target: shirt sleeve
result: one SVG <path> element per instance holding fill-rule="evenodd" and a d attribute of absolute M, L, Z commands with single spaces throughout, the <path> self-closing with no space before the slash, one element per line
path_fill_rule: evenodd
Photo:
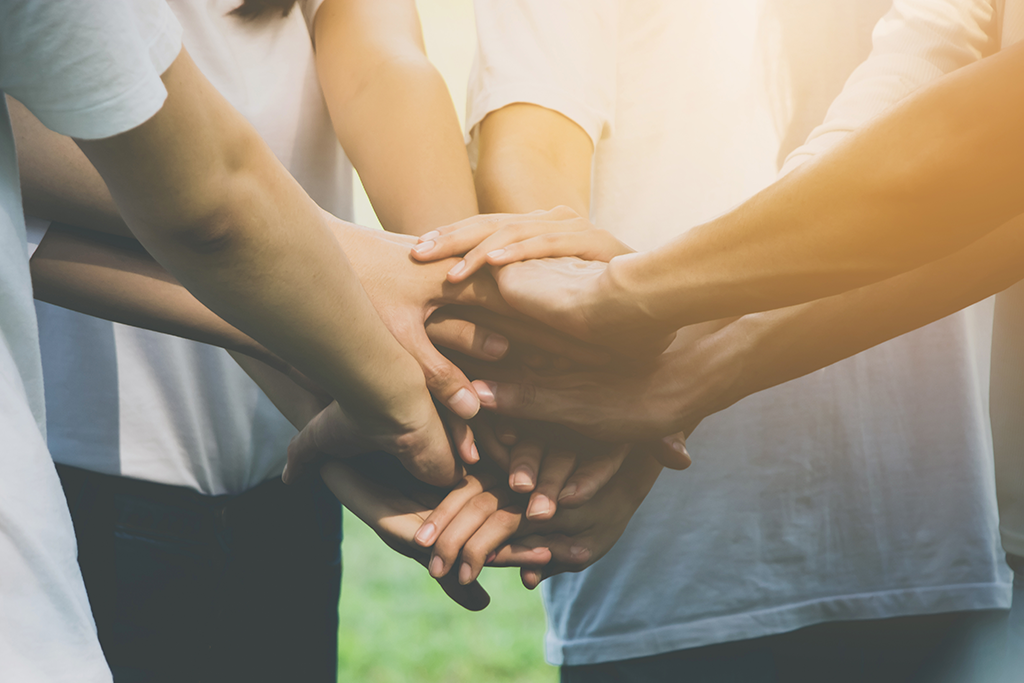
<path fill-rule="evenodd" d="M 181 50 L 181 27 L 163 0 L 105 0 L 101 2 L 82 2 L 78 0 L 8 0 L 0 4 L 0 88 L 20 101 L 50 129 L 79 139 L 99 139 L 116 135 L 144 123 L 160 109 L 167 95 L 160 77 Z"/>
<path fill-rule="evenodd" d="M 325 1 L 323 0 L 298 0 L 298 4 L 304 17 L 311 41 L 315 42 L 314 25 L 316 14 Z"/>
<path fill-rule="evenodd" d="M 832 147 L 850 133 L 884 112 L 919 88 L 944 75 L 983 58 L 998 49 L 998 17 L 993 0 L 896 0 L 892 8 L 874 28 L 871 55 L 851 75 L 841 93 L 829 108 L 824 122 L 813 130 L 806 143 L 790 154 L 782 169 L 783 176 L 814 156 Z"/>
<path fill-rule="evenodd" d="M 530 103 L 559 112 L 583 128 L 595 144 L 603 137 L 611 134 L 614 124 L 616 81 L 616 58 L 618 6 L 616 0 L 477 0 L 475 4 L 478 39 L 478 46 L 468 88 L 467 135 L 471 157 L 475 160 L 475 135 L 478 124 L 491 112 L 513 103 Z"/>

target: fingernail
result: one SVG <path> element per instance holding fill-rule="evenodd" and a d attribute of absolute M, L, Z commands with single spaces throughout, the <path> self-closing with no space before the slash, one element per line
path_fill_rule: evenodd
<path fill-rule="evenodd" d="M 517 489 L 528 490 L 532 488 L 533 484 L 533 477 L 529 470 L 520 467 L 513 475 L 512 482 L 512 488 Z"/>
<path fill-rule="evenodd" d="M 539 516 L 548 514 L 551 509 L 551 502 L 545 495 L 537 495 L 531 501 L 528 507 L 526 515 L 528 519 Z"/>
<path fill-rule="evenodd" d="M 288 467 L 287 463 L 286 463 L 282 472 L 281 477 L 283 483 L 287 484 L 288 482 Z"/>
<path fill-rule="evenodd" d="M 684 442 L 678 439 L 669 437 L 662 440 L 677 452 L 689 456 Z"/>
<path fill-rule="evenodd" d="M 444 561 L 438 556 L 433 556 L 430 561 L 428 571 L 432 578 L 442 578 L 444 571 Z"/>
<path fill-rule="evenodd" d="M 490 334 L 483 343 L 482 349 L 485 354 L 496 359 L 501 358 L 507 351 L 509 347 L 509 340 L 503 336 L 496 334 Z"/>
<path fill-rule="evenodd" d="M 493 405 L 495 401 L 494 390 L 496 386 L 494 383 L 481 380 L 475 380 L 473 383 L 473 387 L 480 401 Z"/>
<path fill-rule="evenodd" d="M 489 564 L 495 560 L 497 556 L 497 552 L 496 551 L 492 551 L 487 557 L 485 560 L 485 564 Z"/>
<path fill-rule="evenodd" d="M 487 257 L 491 259 L 496 259 L 500 258 L 504 254 L 506 250 L 502 248 L 487 253 Z"/>
<path fill-rule="evenodd" d="M 456 276 L 463 271 L 466 267 L 466 261 L 462 260 L 449 270 L 448 275 L 453 277 Z"/>
<path fill-rule="evenodd" d="M 517 435 L 515 431 L 509 428 L 498 431 L 496 435 L 499 441 L 503 444 L 509 446 L 514 445 L 517 440 Z"/>
<path fill-rule="evenodd" d="M 590 557 L 590 551 L 586 548 L 579 545 L 574 545 L 569 548 L 569 555 L 575 560 L 580 561 L 584 561 Z"/>
<path fill-rule="evenodd" d="M 578 488 L 576 484 L 569 484 L 562 490 L 558 497 L 559 502 L 566 498 L 570 497 L 576 494 Z"/>
<path fill-rule="evenodd" d="M 419 239 L 420 242 L 430 241 L 433 240 L 441 234 L 436 230 L 432 230 L 420 236 Z"/>
<path fill-rule="evenodd" d="M 459 573 L 459 582 L 461 585 L 465 585 L 469 584 L 472 580 L 472 567 L 467 563 L 463 562 L 460 568 Z"/>
<path fill-rule="evenodd" d="M 436 529 L 435 525 L 431 522 L 428 522 L 421 526 L 414 536 L 414 539 L 423 546 L 429 546 L 433 539 Z"/>
<path fill-rule="evenodd" d="M 480 407 L 480 401 L 474 393 L 465 388 L 460 388 L 449 400 L 449 407 L 460 417 L 464 419 L 468 419 L 476 415 Z"/>
<path fill-rule="evenodd" d="M 413 249 L 416 253 L 420 254 L 424 254 L 430 251 L 435 247 L 436 243 L 432 240 L 427 240 L 414 245 Z"/>
<path fill-rule="evenodd" d="M 474 463 L 479 462 L 480 456 L 477 448 L 475 444 L 471 444 L 470 451 L 471 451 L 470 456 L 472 462 Z"/>

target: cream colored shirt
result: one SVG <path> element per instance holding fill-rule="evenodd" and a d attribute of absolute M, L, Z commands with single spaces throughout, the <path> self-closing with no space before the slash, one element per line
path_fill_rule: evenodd
<path fill-rule="evenodd" d="M 785 172 L 825 150 L 920 87 L 944 75 L 975 62 L 1024 38 L 1024 3 L 1020 0 L 896 0 L 892 9 L 875 28 L 872 55 L 853 73 L 841 94 L 831 106 L 823 124 L 815 129 L 805 145 L 791 154 L 786 163 Z M 991 369 L 991 413 L 1001 537 L 1005 551 L 1024 556 L 1024 285 L 1018 285 L 996 297 Z"/>
<path fill-rule="evenodd" d="M 543 584 L 548 615 L 547 656 L 552 663 L 589 664 L 773 634 L 821 622 L 1009 606 L 1010 585 L 999 544 L 987 399 L 992 302 L 962 312 L 810 375 L 750 397 L 703 422 L 688 442 L 695 464 L 685 472 L 664 472 L 614 548 L 585 572 L 554 576 Z M 470 86 L 470 132 L 488 112 L 514 102 L 530 102 L 558 111 L 579 124 L 595 142 L 592 215 L 596 223 L 638 249 L 651 248 L 741 202 L 776 179 L 780 160 L 808 134 L 871 48 L 871 29 L 890 6 L 889 0 L 743 0 L 478 0 L 479 51 Z"/>

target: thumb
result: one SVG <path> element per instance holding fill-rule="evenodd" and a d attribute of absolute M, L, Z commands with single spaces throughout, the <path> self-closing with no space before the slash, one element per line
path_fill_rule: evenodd
<path fill-rule="evenodd" d="M 287 463 L 281 479 L 286 483 L 297 481 L 317 471 L 321 460 L 327 455 L 339 455 L 344 457 L 358 454 L 361 451 L 356 444 L 351 422 L 338 403 L 334 401 L 314 417 L 290 442 L 287 451 Z"/>
<path fill-rule="evenodd" d="M 424 328 L 420 327 L 414 335 L 414 347 L 408 350 L 419 364 L 424 375 L 427 387 L 433 396 L 461 418 L 469 419 L 475 416 L 480 408 L 480 401 L 470 381 L 460 369 L 436 349 L 427 336 Z"/>

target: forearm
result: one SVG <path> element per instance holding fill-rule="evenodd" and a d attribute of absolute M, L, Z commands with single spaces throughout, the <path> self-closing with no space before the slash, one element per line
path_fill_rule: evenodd
<path fill-rule="evenodd" d="M 407 406 L 423 387 L 416 364 L 383 326 L 329 229 L 330 218 L 323 214 L 280 165 L 256 133 L 199 74 L 184 52 L 162 77 L 170 94 L 162 110 L 139 128 L 106 140 L 79 143 L 106 181 L 128 225 L 150 253 L 215 312 L 262 343 L 321 384 L 334 397 L 376 417 L 395 414 L 394 406 Z M 163 164 L 153 165 L 144 160 L 162 158 Z"/>
<path fill-rule="evenodd" d="M 49 130 L 21 104 L 8 96 L 7 100 L 17 147 L 23 206 L 26 215 L 126 237 L 132 237 L 119 212 L 102 178 L 72 139 Z"/>
<path fill-rule="evenodd" d="M 30 261 L 35 299 L 100 318 L 206 343 L 242 353 L 282 370 L 286 365 L 261 345 L 214 314 L 185 289 L 179 282 L 137 245 L 126 239 L 120 243 L 91 236 L 87 231 L 70 230 L 60 226 L 52 226 Z"/>
<path fill-rule="evenodd" d="M 1024 84 L 1019 77 L 1024 50 L 1024 43 L 957 71 L 918 91 L 891 111 L 721 218 L 693 229 L 661 249 L 613 263 L 614 281 L 636 298 L 651 317 L 681 326 L 698 321 L 797 303 L 871 283 L 948 254 L 1001 225 L 1024 209 L 1024 197 L 1019 190 L 1024 179 L 1024 132 L 1016 113 L 1024 103 Z"/>
<path fill-rule="evenodd" d="M 317 70 L 338 138 L 357 171 L 382 226 L 390 231 L 417 235 L 478 213 L 472 177 L 456 113 L 443 78 L 426 57 L 414 1 L 410 0 L 335 0 L 324 4 L 316 15 Z"/>
<path fill-rule="evenodd" d="M 944 317 L 999 292 L 1024 277 L 1024 215 L 1013 220 L 955 254 L 880 283 L 802 305 L 745 316 L 706 339 L 706 348 L 713 352 L 708 367 L 720 369 L 718 388 L 705 414 L 722 409 L 748 395 L 802 376 Z"/>

